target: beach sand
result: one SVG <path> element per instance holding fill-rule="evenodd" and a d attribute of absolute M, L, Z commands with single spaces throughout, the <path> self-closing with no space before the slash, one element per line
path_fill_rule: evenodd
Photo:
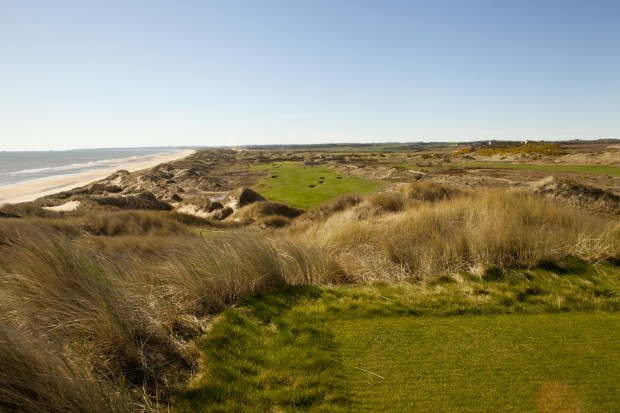
<path fill-rule="evenodd" d="M 32 201 L 40 197 L 68 190 L 85 185 L 100 180 L 121 169 L 127 170 L 131 172 L 152 167 L 158 164 L 180 159 L 193 154 L 195 150 L 182 150 L 171 153 L 163 154 L 142 162 L 135 162 L 125 161 L 112 164 L 108 167 L 88 172 L 77 174 L 51 177 L 37 180 L 29 181 L 8 185 L 0 186 L 0 205 Z"/>

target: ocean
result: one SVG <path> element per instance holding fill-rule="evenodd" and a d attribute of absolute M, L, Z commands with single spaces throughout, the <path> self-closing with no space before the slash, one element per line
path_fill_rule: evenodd
<path fill-rule="evenodd" d="M 7 185 L 59 176 L 73 175 L 108 168 L 115 165 L 148 161 L 156 156 L 175 152 L 179 149 L 171 148 L 140 148 L 138 149 L 88 149 L 61 151 L 0 152 L 0 186 Z"/>

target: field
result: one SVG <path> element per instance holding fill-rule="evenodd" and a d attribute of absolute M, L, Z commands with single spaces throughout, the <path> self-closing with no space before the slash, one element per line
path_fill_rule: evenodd
<path fill-rule="evenodd" d="M 620 316 L 613 312 L 572 312 L 578 305 L 546 310 L 536 302 L 522 299 L 523 305 L 509 304 L 493 298 L 482 304 L 474 302 L 437 306 L 432 297 L 407 284 L 358 287 L 290 288 L 275 294 L 257 297 L 244 306 L 225 312 L 202 344 L 207 374 L 193 384 L 191 390 L 181 394 L 178 411 L 232 412 L 237 411 L 439 411 L 445 412 L 480 411 L 556 411 L 559 404 L 568 411 L 608 412 L 620 409 L 620 363 L 615 355 L 619 349 Z M 537 276 L 543 278 L 550 275 L 538 271 Z M 620 274 L 613 268 L 614 279 Z M 453 304 L 460 300 L 453 294 Z"/>
<path fill-rule="evenodd" d="M 308 166 L 292 163 L 272 163 L 253 168 L 258 171 L 267 171 L 270 177 L 260 180 L 255 189 L 269 200 L 286 203 L 292 206 L 306 209 L 316 206 L 339 195 L 348 194 L 358 194 L 370 192 L 379 188 L 380 184 L 363 179 L 337 173 L 324 167 Z"/>
<path fill-rule="evenodd" d="M 349 371 L 346 383 L 352 394 L 354 411 L 364 411 L 519 412 L 537 411 L 554 413 L 561 406 L 564 411 L 611 412 L 620 409 L 620 364 L 614 354 L 620 351 L 617 334 L 620 326 L 620 317 L 616 314 L 586 314 L 485 316 L 420 319 L 402 318 L 362 320 L 335 325 L 336 341 L 347 365 L 364 367 Z"/>
<path fill-rule="evenodd" d="M 620 154 L 606 145 L 593 147 L 519 146 L 477 151 L 474 143 L 466 147 L 436 144 L 327 145 L 316 147 L 200 151 L 185 159 L 134 173 L 120 171 L 101 181 L 32 202 L 0 206 L 0 411 L 148 412 L 417 411 L 607 412 L 620 410 L 618 347 L 620 325 Z M 498 163 L 496 152 L 514 157 Z"/>
<path fill-rule="evenodd" d="M 480 169 L 508 169 L 517 170 L 540 171 L 552 173 L 569 173 L 585 175 L 586 174 L 600 174 L 616 176 L 620 176 L 620 168 L 615 166 L 595 165 L 545 165 L 509 163 L 491 162 L 468 162 L 470 163 L 454 164 L 450 165 L 451 168 Z"/>

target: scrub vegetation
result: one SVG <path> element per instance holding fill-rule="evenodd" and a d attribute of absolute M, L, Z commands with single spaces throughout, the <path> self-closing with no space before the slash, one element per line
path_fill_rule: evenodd
<path fill-rule="evenodd" d="M 250 154 L 259 160 L 248 168 L 252 176 L 269 171 L 252 185 L 267 200 L 244 188 L 235 199 L 219 192 L 185 188 L 186 199 L 163 209 L 144 210 L 109 204 L 97 206 L 80 197 L 83 208 L 66 212 L 49 211 L 37 203 L 0 207 L 0 411 L 372 411 L 383 410 L 456 411 L 530 411 L 563 402 L 588 412 L 619 410 L 617 346 L 620 297 L 620 224 L 615 207 L 596 214 L 585 201 L 571 206 L 548 197 L 551 187 L 542 192 L 452 185 L 414 176 L 408 181 L 394 183 L 392 174 L 378 183 L 362 177 L 369 166 L 347 175 L 337 162 L 329 167 L 283 162 L 274 155 Z M 222 219 L 179 213 L 179 205 L 210 208 L 217 202 L 231 213 Z M 606 189 L 604 202 L 615 205 L 619 199 Z M 307 182 L 323 180 L 316 192 Z M 168 168 L 180 177 L 186 169 Z"/>

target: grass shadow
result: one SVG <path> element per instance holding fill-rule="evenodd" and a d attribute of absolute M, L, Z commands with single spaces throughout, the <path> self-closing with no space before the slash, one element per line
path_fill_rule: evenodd
<path fill-rule="evenodd" d="M 178 394 L 176 398 L 176 411 L 230 412 L 283 411 L 295 410 L 328 411 L 332 412 L 347 411 L 351 403 L 338 368 L 339 353 L 329 324 L 320 321 L 320 316 L 309 318 L 313 305 L 323 294 L 320 288 L 312 286 L 285 286 L 273 292 L 257 294 L 243 303 L 241 307 L 225 311 L 201 344 L 207 373 L 188 390 Z"/>

